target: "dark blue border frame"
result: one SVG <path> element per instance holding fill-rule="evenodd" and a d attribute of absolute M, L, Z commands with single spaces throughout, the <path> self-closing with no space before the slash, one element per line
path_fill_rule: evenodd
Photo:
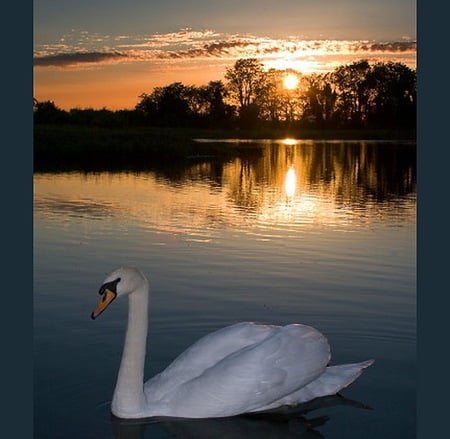
<path fill-rule="evenodd" d="M 32 121 L 33 76 L 32 71 L 33 37 L 33 2 L 8 2 L 2 5 L 2 75 L 2 101 L 0 106 L 1 136 L 1 210 L 2 250 L 0 282 L 2 294 L 0 326 L 0 341 L 1 351 L 0 368 L 2 405 L 0 413 L 2 437 L 33 438 L 33 363 L 32 340 L 33 305 L 32 298 L 33 276 L 32 253 L 32 221 L 33 185 L 32 174 L 33 170 L 32 149 L 33 142 Z"/>
<path fill-rule="evenodd" d="M 449 302 L 450 291 L 449 280 L 450 263 L 449 220 L 447 201 L 449 197 L 450 153 L 449 129 L 450 125 L 448 66 L 448 17 L 438 1 L 420 1 L 417 5 L 418 40 L 418 192 L 417 275 L 418 297 L 417 307 L 418 317 L 418 333 L 417 430 L 419 438 L 444 437 L 443 432 L 447 428 L 449 384 L 448 373 L 449 363 L 447 359 L 448 354 L 450 309 Z"/>
<path fill-rule="evenodd" d="M 33 40 L 33 3 L 15 2 L 3 5 L 4 20 L 3 27 L 2 104 L 0 110 L 2 133 L 2 212 L 1 216 L 3 236 L 2 244 L 4 269 L 1 278 L 3 304 L 0 325 L 2 356 L 0 370 L 2 378 L 2 432 L 9 437 L 33 437 L 32 290 L 33 283 L 32 156 L 32 108 L 33 86 L 32 62 Z M 449 144 L 447 128 L 450 123 L 448 75 L 446 42 L 448 38 L 448 18 L 441 2 L 420 0 L 417 5 L 418 41 L 418 292 L 418 438 L 440 437 L 446 424 L 449 388 L 447 353 L 448 349 L 449 293 L 449 218 L 446 201 L 449 197 L 447 178 L 450 172 Z"/>

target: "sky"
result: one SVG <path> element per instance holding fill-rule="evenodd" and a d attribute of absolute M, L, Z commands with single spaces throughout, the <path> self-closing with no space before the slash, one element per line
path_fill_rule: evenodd
<path fill-rule="evenodd" d="M 154 88 L 179 81 L 186 85 L 204 85 L 213 80 L 224 80 L 224 73 L 240 58 L 250 57 L 259 59 L 265 68 L 293 69 L 305 74 L 331 71 L 338 66 L 360 60 L 401 62 L 416 69 L 416 1 L 409 0 L 190 0 L 34 0 L 34 97 L 39 101 L 51 100 L 60 108 L 107 108 L 113 110 L 134 108 L 143 93 L 151 93 Z"/>

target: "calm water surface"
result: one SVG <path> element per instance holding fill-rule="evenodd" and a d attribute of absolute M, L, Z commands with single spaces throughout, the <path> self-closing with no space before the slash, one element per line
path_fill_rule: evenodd
<path fill-rule="evenodd" d="M 136 171 L 61 172 L 35 173 L 34 293 L 35 438 L 307 438 L 415 438 L 416 242 L 416 144 L 353 142 L 268 142 L 249 148 L 250 154 L 224 162 L 215 157 L 193 160 L 188 164 Z M 123 263 L 138 266 L 151 278 L 152 291 L 146 377 L 159 372 L 185 348 L 201 336 L 217 328 L 243 320 L 280 324 L 297 322 L 315 326 L 327 336 L 332 348 L 332 363 L 355 362 L 375 357 L 376 363 L 342 394 L 346 400 L 326 400 L 296 416 L 194 421 L 155 420 L 148 423 L 122 424 L 110 419 L 109 408 L 121 355 L 126 318 L 126 301 L 117 301 L 96 322 L 90 319 L 101 281 L 110 270 Z"/>

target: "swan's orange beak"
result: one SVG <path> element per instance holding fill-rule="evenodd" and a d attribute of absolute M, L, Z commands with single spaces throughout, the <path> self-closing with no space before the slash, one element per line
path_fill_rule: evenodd
<path fill-rule="evenodd" d="M 94 310 L 91 315 L 91 318 L 94 319 L 100 315 L 117 296 L 117 286 L 121 279 L 117 278 L 115 281 L 106 282 L 101 286 L 99 290 L 100 298 Z"/>
<path fill-rule="evenodd" d="M 116 297 L 117 295 L 115 292 L 107 288 L 105 288 L 101 294 L 101 296 L 94 310 L 91 315 L 91 318 L 94 319 L 100 315 Z"/>

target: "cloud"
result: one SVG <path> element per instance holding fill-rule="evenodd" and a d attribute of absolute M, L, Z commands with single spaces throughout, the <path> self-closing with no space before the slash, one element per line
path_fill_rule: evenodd
<path fill-rule="evenodd" d="M 369 46 L 369 50 L 375 52 L 379 51 L 380 52 L 389 52 L 393 53 L 400 52 L 416 52 L 417 47 L 416 42 L 389 42 L 387 43 L 374 43 Z"/>
<path fill-rule="evenodd" d="M 72 66 L 85 63 L 93 64 L 104 63 L 108 63 L 122 61 L 128 58 L 127 54 L 114 51 L 116 52 L 88 52 L 62 53 L 58 54 L 34 57 L 34 66 L 39 67 L 43 67 L 56 66 L 61 67 Z"/>
<path fill-rule="evenodd" d="M 161 62 L 165 61 L 203 59 L 233 60 L 246 57 L 254 57 L 269 65 L 277 61 L 305 62 L 309 60 L 317 65 L 319 60 L 323 60 L 327 57 L 346 56 L 351 60 L 358 56 L 362 58 L 366 57 L 386 59 L 407 59 L 411 65 L 415 65 L 416 41 L 382 42 L 329 40 L 274 39 L 249 35 L 232 35 L 220 34 L 210 30 L 198 31 L 183 29 L 178 32 L 143 36 L 103 36 L 96 34 L 91 35 L 84 31 L 63 36 L 55 45 L 38 46 L 35 53 L 34 66 L 40 68 L 48 67 L 59 68 L 82 68 L 86 66 L 128 62 L 153 61 Z"/>

